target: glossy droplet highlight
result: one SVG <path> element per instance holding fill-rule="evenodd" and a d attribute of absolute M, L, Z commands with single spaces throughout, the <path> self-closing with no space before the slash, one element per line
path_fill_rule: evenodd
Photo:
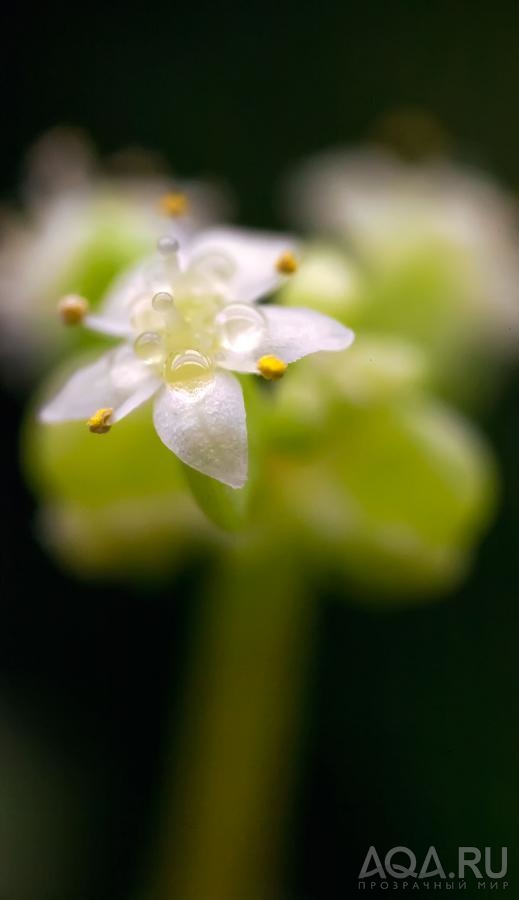
<path fill-rule="evenodd" d="M 264 316 L 257 308 L 244 304 L 229 304 L 217 316 L 215 322 L 221 347 L 233 353 L 247 353 L 257 349 L 266 333 L 266 322 Z"/>
<path fill-rule="evenodd" d="M 187 350 L 181 353 L 173 353 L 168 356 L 164 365 L 164 378 L 170 387 L 196 392 L 206 388 L 212 383 L 214 376 L 214 368 L 212 362 L 208 356 L 196 350 Z"/>
<path fill-rule="evenodd" d="M 134 349 L 137 356 L 144 362 L 150 365 L 154 365 L 162 362 L 163 356 L 163 344 L 161 336 L 157 332 L 149 331 L 140 334 L 134 342 Z"/>
<path fill-rule="evenodd" d="M 157 247 L 158 251 L 162 256 L 167 257 L 173 255 L 177 253 L 179 249 L 179 242 L 174 238 L 165 234 L 164 236 L 160 237 L 157 243 Z"/>
<path fill-rule="evenodd" d="M 155 311 L 162 313 L 169 312 L 173 309 L 174 303 L 172 294 L 166 291 L 160 291 L 155 294 L 152 299 L 152 306 Z"/>
<path fill-rule="evenodd" d="M 224 281 L 228 280 L 232 277 L 236 270 L 235 264 L 232 258 L 223 252 L 212 252 L 202 253 L 195 257 L 190 266 L 190 271 L 209 278 Z"/>

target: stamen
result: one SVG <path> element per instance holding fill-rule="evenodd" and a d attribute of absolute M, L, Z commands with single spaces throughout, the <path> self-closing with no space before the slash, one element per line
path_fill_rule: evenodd
<path fill-rule="evenodd" d="M 71 294 L 64 297 L 59 301 L 58 308 L 58 312 L 63 323 L 68 326 L 78 325 L 83 321 L 89 310 L 89 305 L 86 299 L 78 295 Z"/>
<path fill-rule="evenodd" d="M 294 274 L 298 268 L 298 263 L 296 258 L 291 251 L 285 251 L 278 259 L 276 263 L 276 268 L 279 273 L 286 275 Z"/>
<path fill-rule="evenodd" d="M 163 213 L 172 217 L 179 217 L 185 215 L 188 210 L 189 205 L 188 200 L 185 194 L 172 192 L 164 195 L 160 201 L 160 207 Z"/>
<path fill-rule="evenodd" d="M 284 361 L 273 355 L 265 355 L 260 358 L 257 363 L 257 367 L 260 374 L 267 380 L 279 380 L 284 375 L 287 370 L 288 366 Z"/>
<path fill-rule="evenodd" d="M 86 424 L 88 425 L 90 432 L 98 434 L 104 434 L 110 431 L 111 425 L 108 423 L 113 412 L 113 408 L 100 408 L 88 419 Z"/>

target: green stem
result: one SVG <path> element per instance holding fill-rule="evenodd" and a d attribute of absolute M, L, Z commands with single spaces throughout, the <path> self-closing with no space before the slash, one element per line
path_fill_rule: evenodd
<path fill-rule="evenodd" d="M 276 858 L 295 769 L 297 731 L 314 607 L 304 594 L 287 559 L 261 558 L 261 553 L 240 553 L 224 568 L 209 594 L 201 637 L 194 656 L 194 666 L 187 701 L 187 720 L 174 789 L 175 808 L 166 812 L 166 838 L 159 878 L 158 900 L 239 900 L 270 897 L 276 881 Z"/>

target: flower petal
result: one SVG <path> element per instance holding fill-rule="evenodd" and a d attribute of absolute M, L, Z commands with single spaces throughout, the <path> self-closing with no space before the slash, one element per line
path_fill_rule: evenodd
<path fill-rule="evenodd" d="M 261 308 L 267 323 L 267 334 L 253 353 L 246 356 L 227 355 L 221 363 L 222 367 L 239 372 L 257 372 L 257 362 L 262 356 L 273 355 L 288 363 L 317 352 L 324 351 L 332 352 L 344 350 L 352 344 L 354 339 L 354 332 L 330 317 L 309 309 L 266 305 Z"/>
<path fill-rule="evenodd" d="M 117 333 L 117 330 L 126 330 L 130 328 L 130 314 L 132 306 L 139 296 L 148 290 L 147 279 L 147 270 L 145 265 L 141 262 L 120 276 L 113 282 L 97 315 L 87 317 L 86 324 L 103 333 L 110 334 Z"/>
<path fill-rule="evenodd" d="M 251 302 L 274 291 L 284 278 L 277 269 L 276 265 L 281 255 L 287 252 L 294 253 L 297 249 L 295 240 L 290 236 L 236 229 L 219 228 L 208 230 L 195 237 L 186 249 L 188 265 L 193 265 L 199 259 L 213 254 L 217 255 L 222 254 L 231 260 L 235 268 L 228 280 L 228 300 L 239 302 Z"/>
<path fill-rule="evenodd" d="M 111 423 L 121 419 L 152 396 L 160 386 L 160 382 L 135 356 L 130 346 L 124 345 L 104 355 L 96 361 L 74 373 L 50 402 L 44 406 L 39 415 L 40 420 L 45 423 L 55 423 L 70 420 L 87 419 L 100 408 L 112 408 Z"/>
<path fill-rule="evenodd" d="M 84 325 L 91 331 L 110 337 L 127 338 L 131 337 L 133 331 L 128 320 L 124 323 L 119 317 L 104 315 L 96 315 L 88 314 L 84 320 Z"/>
<path fill-rule="evenodd" d="M 231 375 L 218 370 L 212 385 L 200 395 L 192 394 L 187 390 L 166 388 L 157 395 L 154 410 L 154 423 L 160 440 L 185 463 L 193 468 L 234 488 L 241 488 L 247 480 L 247 442 L 246 417 L 241 384 Z"/>
<path fill-rule="evenodd" d="M 136 305 L 146 298 L 150 306 L 153 295 L 161 291 L 170 291 L 172 274 L 174 278 L 186 265 L 186 259 L 182 248 L 186 232 L 170 228 L 166 236 L 177 241 L 179 248 L 173 260 L 166 260 L 157 255 L 141 260 L 114 280 L 99 310 L 86 318 L 85 324 L 93 330 L 111 336 L 129 337 L 132 333 L 131 317 Z M 171 272 L 171 263 L 174 267 Z"/>

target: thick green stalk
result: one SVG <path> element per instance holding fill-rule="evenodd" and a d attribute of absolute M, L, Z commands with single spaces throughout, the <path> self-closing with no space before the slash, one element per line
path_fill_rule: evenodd
<path fill-rule="evenodd" d="M 277 878 L 277 855 L 295 771 L 297 733 L 314 611 L 287 558 L 273 559 L 254 552 L 240 552 L 221 572 L 211 588 L 205 606 L 199 645 L 195 649 L 186 707 L 187 721 L 173 788 L 174 808 L 166 810 L 163 848 L 157 900 L 240 900 L 271 897 Z"/>

